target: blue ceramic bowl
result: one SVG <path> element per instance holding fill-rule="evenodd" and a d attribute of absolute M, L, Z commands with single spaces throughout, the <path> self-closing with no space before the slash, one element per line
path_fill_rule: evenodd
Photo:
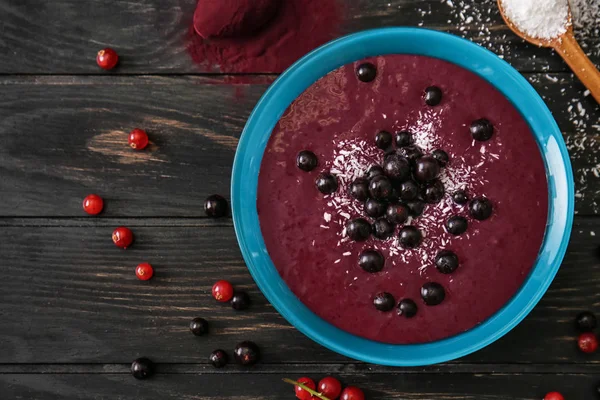
<path fill-rule="evenodd" d="M 234 225 L 241 251 L 249 269 L 258 286 L 279 313 L 304 334 L 327 348 L 349 357 L 376 364 L 396 366 L 418 366 L 448 361 L 466 355 L 484 347 L 503 336 L 521 321 L 534 307 L 546 291 L 558 270 L 566 250 L 572 225 L 574 205 L 574 185 L 569 157 L 560 131 L 550 112 L 538 94 L 518 72 L 494 54 L 471 42 L 448 34 L 418 28 L 385 28 L 358 33 L 335 40 L 308 54 L 283 73 L 266 92 L 250 116 L 239 143 L 233 167 L 231 196 Z M 391 345 L 365 339 L 336 328 L 313 313 L 293 294 L 279 275 L 268 254 L 261 232 L 256 206 L 258 175 L 264 151 L 272 130 L 288 106 L 306 89 L 317 80 L 336 68 L 366 57 L 387 54 L 415 54 L 439 58 L 456 64 L 482 77 L 503 93 L 523 115 L 534 134 L 546 164 L 549 187 L 550 207 L 545 238 L 534 268 L 520 290 L 504 307 L 478 326 L 461 334 L 442 340 L 423 344 Z"/>

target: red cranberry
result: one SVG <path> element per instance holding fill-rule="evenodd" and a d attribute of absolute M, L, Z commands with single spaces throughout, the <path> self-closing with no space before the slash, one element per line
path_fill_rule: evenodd
<path fill-rule="evenodd" d="M 544 400 L 564 400 L 564 397 L 558 392 L 550 392 L 545 395 Z"/>
<path fill-rule="evenodd" d="M 149 141 L 147 133 L 144 130 L 136 128 L 131 131 L 128 138 L 128 142 L 130 147 L 136 150 L 142 150 L 147 146 Z"/>
<path fill-rule="evenodd" d="M 365 398 L 364 394 L 361 389 L 358 388 L 353 386 L 349 386 L 345 388 L 341 394 L 340 400 L 364 400 Z"/>
<path fill-rule="evenodd" d="M 303 389 L 299 386 L 295 386 L 295 390 L 296 396 L 299 399 L 304 400 L 308 400 L 312 398 L 312 397 L 311 393 Z M 313 390 L 315 390 L 316 386 L 313 380 L 307 377 L 302 377 L 296 380 L 298 382 Z"/>
<path fill-rule="evenodd" d="M 136 268 L 135 272 L 138 279 L 141 280 L 145 281 L 151 279 L 154 273 L 153 268 L 149 263 L 140 263 Z"/>
<path fill-rule="evenodd" d="M 112 239 L 116 246 L 125 249 L 131 245 L 133 241 L 133 234 L 131 230 L 125 227 L 118 227 L 113 231 L 112 235 Z"/>
<path fill-rule="evenodd" d="M 318 386 L 318 392 L 324 396 L 331 400 L 335 400 L 341 395 L 342 387 L 340 381 L 333 377 L 325 377 L 319 381 Z"/>
<path fill-rule="evenodd" d="M 228 281 L 224 280 L 220 280 L 215 283 L 212 288 L 212 294 L 215 299 L 220 302 L 227 302 L 231 300 L 234 292 L 233 287 Z"/>
<path fill-rule="evenodd" d="M 597 350 L 598 346 L 598 341 L 594 333 L 584 333 L 579 336 L 578 342 L 578 346 L 581 351 L 585 353 L 593 353 Z"/>
<path fill-rule="evenodd" d="M 109 48 L 104 48 L 106 49 L 100 50 L 97 54 L 97 59 L 96 59 L 98 66 L 106 70 L 112 69 L 117 65 L 119 58 L 117 54 L 113 49 Z"/>
<path fill-rule="evenodd" d="M 103 199 L 99 196 L 95 194 L 90 194 L 84 198 L 83 203 L 83 208 L 85 212 L 91 215 L 97 215 L 102 211 L 103 207 Z"/>

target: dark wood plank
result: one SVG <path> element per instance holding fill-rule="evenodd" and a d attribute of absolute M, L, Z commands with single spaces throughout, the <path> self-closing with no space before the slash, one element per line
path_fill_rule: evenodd
<path fill-rule="evenodd" d="M 219 374 L 173 375 L 159 373 L 152 380 L 138 381 L 125 374 L 106 374 L 100 375 L 78 374 L 47 374 L 43 375 L 15 374 L 0 375 L 0 389 L 7 398 L 18 398 L 51 400 L 100 399 L 122 400 L 129 399 L 196 399 L 200 400 L 237 399 L 295 399 L 292 386 L 280 381 L 284 377 L 291 377 L 280 373 L 223 375 Z M 365 373 L 337 375 L 345 385 L 354 385 L 362 387 L 368 400 L 386 399 L 423 400 L 439 399 L 450 400 L 476 399 L 497 400 L 515 399 L 526 400 L 539 400 L 549 391 L 560 390 L 567 399 L 594 399 L 597 376 L 589 374 L 488 374 L 467 375 L 459 374 L 404 374 L 400 369 L 395 373 L 372 375 Z M 315 379 L 322 377 L 308 368 L 291 378 L 307 375 Z"/>
<path fill-rule="evenodd" d="M 95 64 L 96 51 L 106 46 L 115 47 L 122 57 L 122 65 L 116 73 L 196 73 L 206 70 L 194 64 L 186 51 L 187 37 L 196 0 L 146 0 L 134 2 L 123 0 L 84 2 L 77 0 L 56 0 L 48 3 L 35 0 L 1 0 L 0 5 L 0 24 L 2 35 L 0 42 L 0 73 L 68 74 L 81 73 L 101 73 Z M 452 2 L 436 0 L 395 0 L 376 2 L 369 0 L 340 0 L 344 18 L 339 35 L 385 26 L 420 26 L 461 35 L 495 51 L 517 68 L 524 71 L 565 71 L 566 67 L 560 58 L 550 50 L 537 48 L 525 43 L 510 32 L 501 20 L 494 0 L 459 0 Z M 597 45 L 600 38 L 591 38 L 583 44 L 591 47 Z M 600 55 L 596 49 L 593 60 L 600 63 Z M 281 72 L 277 71 L 254 71 L 259 72 Z"/>
<path fill-rule="evenodd" d="M 112 226 L 4 227 L 0 230 L 0 275 L 4 284 L 0 301 L 0 363 L 126 363 L 143 353 L 162 363 L 207 363 L 206 356 L 216 348 L 232 349 L 241 340 L 254 340 L 263 348 L 265 364 L 301 363 L 353 363 L 349 359 L 333 353 L 314 343 L 294 329 L 268 304 L 251 279 L 238 251 L 232 227 L 172 226 L 144 226 L 144 219 L 132 219 L 127 221 L 136 236 L 136 243 L 126 251 L 115 248 L 110 239 Z M 600 275 L 597 235 L 600 231 L 600 218 L 578 217 L 567 257 L 551 289 L 527 319 L 504 338 L 489 347 L 459 361 L 463 363 L 598 363 L 597 357 L 584 356 L 576 348 L 576 335 L 572 321 L 578 311 L 588 309 L 598 311 Z M 253 307 L 248 312 L 235 312 L 227 305 L 218 304 L 209 296 L 212 282 L 222 278 L 230 279 L 238 288 L 248 290 L 253 300 Z M 194 316 L 203 316 L 211 322 L 212 335 L 196 339 L 188 331 L 187 324 Z M 144 261 L 151 262 L 156 268 L 156 278 L 147 283 L 137 281 L 133 272 L 135 265 Z"/>
<path fill-rule="evenodd" d="M 197 217 L 203 215 L 202 204 L 205 197 L 214 193 L 228 194 L 231 167 L 238 138 L 248 116 L 271 79 L 261 77 L 4 77 L 0 82 L 2 93 L 0 106 L 0 216 L 82 216 L 81 201 L 88 193 L 95 192 L 106 198 L 105 216 L 172 217 Z M 600 192 L 599 155 L 600 110 L 590 96 L 584 97 L 580 84 L 573 84 L 570 74 L 528 74 L 551 108 L 569 143 L 580 194 L 576 209 L 583 216 L 600 212 L 596 199 Z M 148 129 L 152 144 L 147 151 L 135 152 L 127 146 L 127 132 L 136 126 Z"/>

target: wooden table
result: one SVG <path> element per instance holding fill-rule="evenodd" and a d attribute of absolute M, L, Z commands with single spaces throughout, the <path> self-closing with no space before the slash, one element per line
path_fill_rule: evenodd
<path fill-rule="evenodd" d="M 356 362 L 317 345 L 288 324 L 265 300 L 250 277 L 237 247 L 231 220 L 209 220 L 203 216 L 203 200 L 212 193 L 227 194 L 236 143 L 249 113 L 275 76 L 261 73 L 235 77 L 203 73 L 187 56 L 184 39 L 194 10 L 195 0 L 47 0 L 0 0 L 0 377 L 0 399 L 293 399 L 293 389 L 280 378 L 338 376 L 343 382 L 364 388 L 369 399 L 541 399 L 547 391 L 561 390 L 569 400 L 593 399 L 600 379 L 600 354 L 586 356 L 577 351 L 573 318 L 580 309 L 600 312 L 599 212 L 600 186 L 600 109 L 558 57 L 549 50 L 535 48 L 514 37 L 502 23 L 493 1 L 455 0 L 452 6 L 441 0 L 346 0 L 344 33 L 382 26 L 418 25 L 462 35 L 496 51 L 526 76 L 544 97 L 559 123 L 570 149 L 578 190 L 575 224 L 569 251 L 554 284 L 534 311 L 511 333 L 487 348 L 457 361 L 423 368 L 387 368 Z M 241 340 L 254 340 L 263 348 L 263 361 L 249 370 L 232 364 L 219 371 L 208 364 L 207 355 L 216 348 L 232 349 Z M 249 292 L 255 304 L 245 313 L 215 303 L 210 294 L 211 283 L 224 277 Z M 106 74 L 95 65 L 95 52 L 106 46 L 115 47 L 123 58 L 119 70 Z M 128 373 L 132 359 L 146 355 L 158 364 L 155 378 L 139 382 Z M 149 130 L 152 143 L 147 152 L 134 152 L 127 145 L 127 132 L 136 126 Z M 124 252 L 112 245 L 110 232 L 120 224 L 130 227 L 137 237 L 134 246 Z M 106 198 L 105 212 L 99 217 L 86 217 L 81 208 L 82 198 L 94 192 Z M 200 339 L 189 334 L 188 321 L 197 315 L 209 319 L 213 333 Z M 153 263 L 157 275 L 149 284 L 138 281 L 132 271 L 142 260 Z M 460 19 L 463 3 L 472 5 Z"/>

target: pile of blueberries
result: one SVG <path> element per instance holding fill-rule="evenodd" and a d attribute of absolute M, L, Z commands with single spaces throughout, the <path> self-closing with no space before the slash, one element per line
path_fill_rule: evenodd
<path fill-rule="evenodd" d="M 446 189 L 439 177 L 441 170 L 449 164 L 450 158 L 445 150 L 437 149 L 426 155 L 415 143 L 410 131 L 401 131 L 394 134 L 380 130 L 375 137 L 375 145 L 385 153 L 384 163 L 370 166 L 363 176 L 356 179 L 347 188 L 351 197 L 364 204 L 364 216 L 350 220 L 346 226 L 346 235 L 356 242 L 366 241 L 371 235 L 380 240 L 388 239 L 395 233 L 396 225 L 400 225 L 398 239 L 402 248 L 415 249 L 422 243 L 423 235 L 418 226 L 404 225 L 410 216 L 415 217 L 421 216 L 427 205 L 438 203 L 445 197 Z M 474 220 L 487 220 L 493 213 L 492 203 L 486 197 L 478 197 L 470 200 L 465 190 L 459 190 L 451 194 L 454 203 L 463 205 L 469 202 L 469 213 Z M 366 249 L 359 255 L 358 264 L 365 272 L 374 273 L 382 271 L 385 264 L 385 257 L 376 249 Z M 435 266 L 442 274 L 450 274 L 459 267 L 458 256 L 450 250 L 443 249 L 435 256 Z M 445 291 L 442 285 L 434 282 L 426 282 L 421 289 L 421 295 L 426 305 L 439 305 L 445 299 Z M 473 139 L 481 142 L 489 140 L 493 136 L 494 128 L 490 121 L 482 118 L 472 122 L 470 132 Z M 316 179 L 316 188 L 325 195 L 334 193 L 340 188 L 336 176 L 329 172 L 321 172 Z M 445 221 L 446 232 L 456 236 L 465 233 L 468 227 L 468 221 L 464 216 L 454 215 Z M 296 162 L 299 169 L 309 172 L 317 167 L 318 160 L 315 154 L 307 149 L 297 154 Z M 391 311 L 395 305 L 395 300 L 390 293 L 383 292 L 374 296 L 374 306 L 381 311 Z M 432 86 L 425 89 L 423 96 L 425 104 L 432 107 L 441 103 L 442 93 L 440 88 Z M 376 78 L 377 72 L 374 65 L 367 63 L 357 67 L 357 78 L 363 82 L 369 82 Z M 402 299 L 398 305 L 398 313 L 409 318 L 416 315 L 417 305 L 412 299 Z"/>

